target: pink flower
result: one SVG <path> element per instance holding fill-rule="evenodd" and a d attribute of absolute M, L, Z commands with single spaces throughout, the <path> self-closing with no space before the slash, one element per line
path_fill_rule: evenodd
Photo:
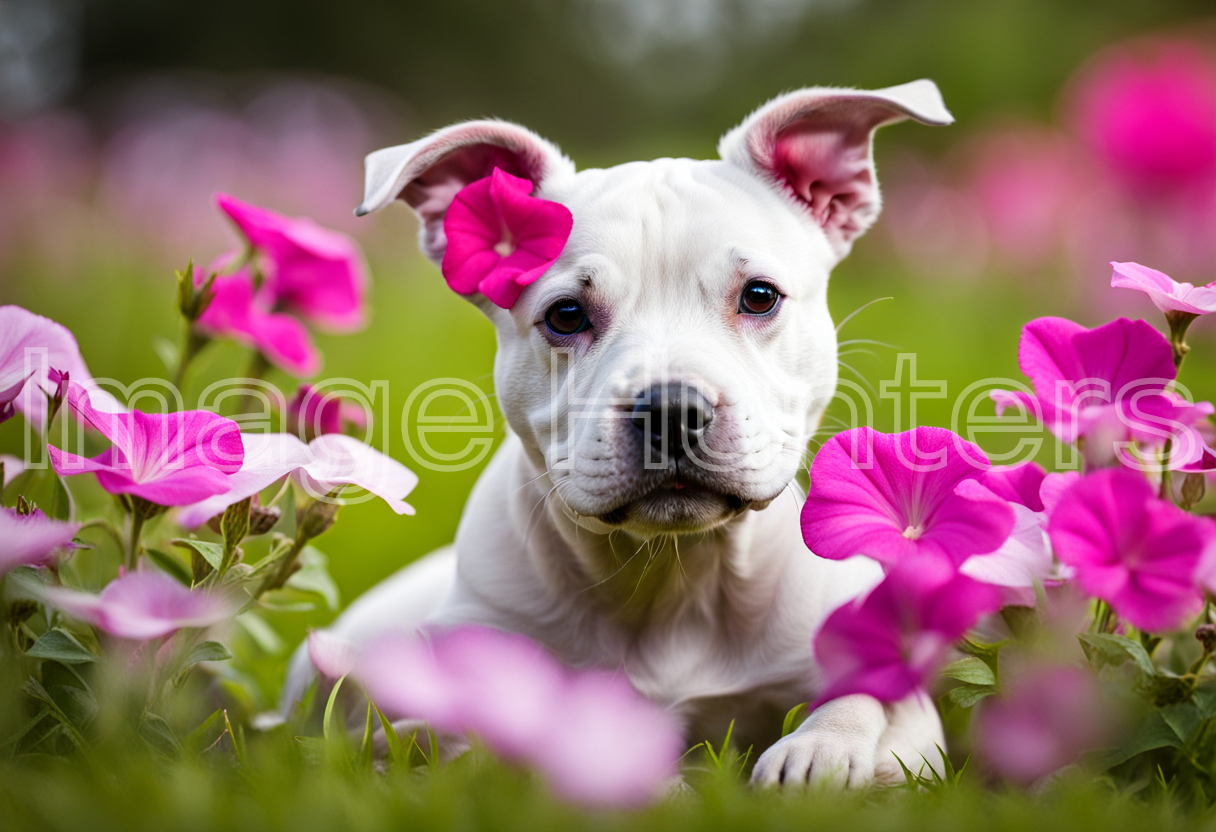
<path fill-rule="evenodd" d="M 1190 404 L 1166 390 L 1176 373 L 1168 340 L 1144 321 L 1121 318 L 1091 330 L 1065 319 L 1048 317 L 1030 321 L 1023 329 L 1019 349 L 1019 366 L 1032 382 L 1034 396 L 1012 391 L 992 391 L 998 415 L 1011 405 L 1033 412 L 1056 437 L 1068 443 L 1084 438 L 1086 458 L 1093 464 L 1107 464 L 1115 459 L 1121 443 L 1133 440 L 1155 449 L 1212 409 L 1210 403 Z"/>
<path fill-rule="evenodd" d="M 1135 472 L 1121 467 L 1098 471 L 1079 480 L 1064 493 L 1051 516 L 1048 529 L 1057 558 L 1075 568 L 1078 585 L 1089 595 L 1106 600 L 1120 616 L 1144 631 L 1174 630 L 1199 611 L 1201 598 L 1194 585 L 1205 550 L 1216 538 L 1216 522 L 1189 514 L 1155 497 L 1149 481 Z"/>
<path fill-rule="evenodd" d="M 593 806 L 636 806 L 654 797 L 665 780 L 675 775 L 682 744 L 675 723 L 666 712 L 640 697 L 623 677 L 599 671 L 570 672 L 528 638 L 479 627 L 464 627 L 434 634 L 430 644 L 407 634 L 386 636 L 371 644 L 356 663 L 355 675 L 378 705 L 396 716 L 421 719 L 440 732 L 473 733 L 499 755 L 537 767 L 557 793 L 566 799 Z"/>
<path fill-rule="evenodd" d="M 190 590 L 165 574 L 150 572 L 129 572 L 111 582 L 97 595 L 60 587 L 44 588 L 41 592 L 49 604 L 77 618 L 87 621 L 107 633 L 118 638 L 143 641 L 164 637 L 180 629 L 206 627 L 224 620 L 236 611 L 227 599 Z"/>
<path fill-rule="evenodd" d="M 1181 312 L 1193 315 L 1203 315 L 1216 311 L 1216 281 L 1203 286 L 1197 287 L 1189 283 L 1179 283 L 1162 272 L 1131 262 L 1111 262 L 1114 272 L 1111 279 L 1111 287 L 1133 289 L 1145 292 L 1157 308 L 1164 313 Z"/>
<path fill-rule="evenodd" d="M 1091 675 L 1076 666 L 1034 667 L 1016 677 L 1003 694 L 985 700 L 978 710 L 974 724 L 975 749 L 994 771 L 1005 779 L 1023 785 L 1028 785 L 1074 761 L 1081 754 L 1100 746 L 1104 736 L 1104 710 L 1098 689 Z"/>
<path fill-rule="evenodd" d="M 96 389 L 72 333 L 60 324 L 15 305 L 0 306 L 0 423 L 13 415 L 19 409 L 37 430 L 43 430 L 46 414 L 46 399 L 42 391 L 52 395 L 57 387 L 47 376 L 52 368 L 69 373 L 74 381 L 85 386 L 110 409 L 118 409 L 112 397 Z"/>
<path fill-rule="evenodd" d="M 1074 90 L 1073 102 L 1078 130 L 1124 187 L 1137 196 L 1161 196 L 1210 189 L 1216 181 L 1216 66 L 1194 43 L 1178 40 L 1147 44 L 1147 49 L 1120 48 L 1104 55 L 1081 76 Z"/>
<path fill-rule="evenodd" d="M 314 630 L 309 632 L 306 643 L 309 657 L 313 665 L 321 674 L 330 679 L 338 679 L 351 673 L 354 669 L 357 659 L 357 652 L 354 645 L 335 636 L 324 630 Z"/>
<path fill-rule="evenodd" d="M 186 505 L 223 492 L 229 487 L 229 475 L 241 469 L 244 452 L 239 428 L 235 422 L 205 411 L 190 411 L 166 414 L 147 414 L 137 411 L 122 413 L 105 413 L 94 409 L 84 388 L 71 383 L 67 401 L 79 420 L 90 425 L 112 442 L 111 447 L 91 460 L 53 447 L 47 449 L 55 471 L 63 476 L 94 472 L 100 485 L 110 494 L 129 494 L 163 506 Z"/>
<path fill-rule="evenodd" d="M 444 219 L 444 230 L 447 240 L 441 270 L 450 287 L 459 294 L 468 295 L 479 291 L 499 307 L 509 309 L 518 299 L 524 288 L 538 279 L 559 257 L 570 235 L 573 219 L 568 209 L 559 203 L 531 197 L 533 183 L 495 168 L 491 175 L 467 185 L 457 194 Z"/>
<path fill-rule="evenodd" d="M 254 278 L 247 267 L 233 274 L 218 276 L 213 285 L 214 297 L 198 321 L 200 328 L 209 334 L 231 338 L 262 353 L 269 361 L 287 372 L 300 377 L 314 376 L 321 368 L 321 358 L 305 326 L 292 315 L 274 311 L 274 299 L 267 292 L 254 290 Z M 195 280 L 201 285 L 204 279 L 201 270 Z"/>
<path fill-rule="evenodd" d="M 940 561 L 922 560 L 899 562 L 866 598 L 839 607 L 827 619 L 814 639 L 814 651 L 825 683 L 816 705 L 845 695 L 866 694 L 886 702 L 897 701 L 926 686 L 956 640 L 962 637 L 982 616 L 999 608 L 1001 601 L 997 589 L 957 573 L 949 564 Z"/>
<path fill-rule="evenodd" d="M 318 499 L 345 485 L 354 485 L 380 497 L 398 514 L 414 514 L 414 509 L 403 500 L 417 484 L 418 477 L 402 464 L 354 438 L 340 434 L 325 434 L 306 445 L 292 434 L 250 434 L 243 435 L 245 454 L 241 469 L 229 477 L 225 490 L 183 508 L 177 521 L 187 528 L 197 527 L 229 506 L 257 493 L 286 476 L 291 475 L 299 486 Z"/>
<path fill-rule="evenodd" d="M 320 227 L 309 218 L 289 218 L 244 202 L 225 194 L 218 194 L 215 202 L 234 222 L 251 245 L 262 257 L 261 262 L 266 278 L 265 290 L 274 298 L 273 307 L 295 313 L 316 326 L 339 332 L 349 332 L 361 328 L 366 322 L 367 273 L 359 246 L 347 235 Z"/>
<path fill-rule="evenodd" d="M 807 546 L 818 556 L 837 560 L 865 554 L 890 568 L 906 558 L 921 555 L 939 557 L 956 566 L 972 555 L 995 551 L 1008 537 L 1015 521 L 1007 502 L 982 486 L 977 479 L 989 466 L 982 450 L 946 429 L 925 427 L 890 436 L 862 426 L 833 436 L 816 455 L 811 474 L 811 489 L 802 511 L 802 532 Z"/>
<path fill-rule="evenodd" d="M 306 441 L 325 434 L 342 433 L 347 423 L 361 430 L 367 427 L 367 413 L 362 407 L 335 394 L 319 391 L 306 384 L 302 384 L 287 405 L 287 415 L 288 431 Z"/>
<path fill-rule="evenodd" d="M 0 508 L 0 561 L 0 576 L 21 565 L 40 566 L 51 562 L 61 550 L 71 547 L 73 539 L 81 524 L 58 521 L 49 518 L 41 511 L 36 509 L 28 515 L 23 515 L 11 508 Z"/>

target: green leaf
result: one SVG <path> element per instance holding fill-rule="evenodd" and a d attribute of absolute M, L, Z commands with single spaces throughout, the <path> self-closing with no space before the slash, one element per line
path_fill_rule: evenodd
<path fill-rule="evenodd" d="M 992 686 L 996 684 L 996 677 L 992 668 L 985 662 L 976 656 L 967 656 L 948 665 L 941 670 L 941 675 L 946 678 L 953 679 L 972 685 L 987 686 Z"/>
<path fill-rule="evenodd" d="M 250 524 L 250 510 L 253 497 L 249 497 L 227 507 L 221 518 L 221 529 L 224 539 L 222 562 L 220 569 L 221 577 L 230 568 L 235 561 L 239 544 L 247 535 Z"/>
<path fill-rule="evenodd" d="M 37 658 L 54 660 L 66 664 L 78 664 L 96 662 L 100 658 L 89 650 L 67 631 L 59 628 L 54 628 L 41 635 L 26 652 L 26 655 Z"/>
<path fill-rule="evenodd" d="M 992 685 L 978 685 L 965 683 L 949 690 L 946 695 L 952 703 L 961 708 L 970 708 L 983 699 L 996 693 L 998 689 Z"/>
<path fill-rule="evenodd" d="M 809 713 L 807 703 L 800 703 L 788 711 L 784 719 L 781 736 L 784 737 L 792 733 L 802 722 Z"/>
<path fill-rule="evenodd" d="M 194 539 L 186 539 L 179 538 L 169 541 L 174 545 L 188 551 L 197 552 L 213 569 L 218 570 L 222 564 L 224 553 L 224 548 L 222 544 Z"/>
<path fill-rule="evenodd" d="M 346 676 L 341 676 L 335 683 L 331 691 L 325 708 L 323 720 L 323 736 L 328 741 L 331 737 L 331 718 L 337 699 L 339 693 Z"/>
<path fill-rule="evenodd" d="M 1189 742 L 1202 725 L 1202 719 L 1198 709 L 1193 702 L 1184 702 L 1166 708 L 1162 708 L 1159 712 L 1163 721 L 1173 729 L 1178 738 L 1185 743 Z"/>
<path fill-rule="evenodd" d="M 199 754 L 216 742 L 222 737 L 226 729 L 220 729 L 218 735 L 215 733 L 223 721 L 223 709 L 217 709 L 198 726 L 183 738 L 182 743 L 183 747 L 193 754 Z"/>
<path fill-rule="evenodd" d="M 360 770 L 370 771 L 374 763 L 374 731 L 373 706 L 369 699 L 367 709 L 365 731 L 361 742 L 357 765 Z"/>
<path fill-rule="evenodd" d="M 154 750 L 167 755 L 174 754 L 181 749 L 181 743 L 178 739 L 165 719 L 151 712 L 144 712 L 138 731 L 141 738 Z"/>
<path fill-rule="evenodd" d="M 1158 671 L 1149 654 L 1139 642 L 1120 635 L 1100 633 L 1096 634 L 1084 633 L 1078 636 L 1088 660 L 1099 667 L 1105 665 L 1118 666 L 1130 659 L 1135 663 L 1139 670 L 1149 676 L 1155 676 Z"/>
<path fill-rule="evenodd" d="M 158 549 L 145 547 L 144 551 L 153 562 L 162 570 L 181 583 L 188 587 L 192 586 L 193 580 L 190 571 L 182 561 L 175 556 Z"/>
<path fill-rule="evenodd" d="M 91 725 L 97 714 L 99 707 L 96 697 L 89 691 L 71 685 L 53 685 L 46 688 L 47 692 L 55 701 L 74 726 L 82 730 L 86 729 Z"/>
<path fill-rule="evenodd" d="M 299 558 L 300 568 L 286 581 L 286 586 L 296 590 L 315 594 L 320 596 L 331 611 L 336 611 L 340 605 L 340 593 L 327 568 L 328 560 L 326 555 L 312 546 L 306 546 L 301 552 Z"/>
<path fill-rule="evenodd" d="M 956 646 L 961 652 L 978 659 L 988 666 L 995 674 L 999 672 L 998 665 L 1000 651 L 1006 645 L 1007 641 L 988 643 L 977 642 L 969 638 L 964 638 L 958 642 Z"/>
<path fill-rule="evenodd" d="M 184 669 L 200 662 L 211 661 L 225 661 L 233 658 L 232 653 L 221 643 L 214 641 L 206 641 L 193 648 L 184 661 L 182 667 Z"/>
<path fill-rule="evenodd" d="M 1142 753 L 1165 747 L 1181 748 L 1184 744 L 1177 732 L 1163 717 L 1161 712 L 1155 710 L 1141 724 L 1136 734 L 1131 741 L 1122 746 L 1098 754 L 1095 763 L 1100 771 L 1105 771 L 1121 764 Z"/>
<path fill-rule="evenodd" d="M 386 738 L 390 758 L 394 766 L 407 770 L 410 766 L 410 755 L 389 719 L 372 703 L 370 707 L 374 709 Z"/>

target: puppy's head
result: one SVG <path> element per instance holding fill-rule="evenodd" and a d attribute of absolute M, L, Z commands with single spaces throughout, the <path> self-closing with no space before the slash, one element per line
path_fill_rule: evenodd
<path fill-rule="evenodd" d="M 836 336 L 825 299 L 829 272 L 877 217 L 880 201 L 870 145 L 875 128 L 909 117 L 935 125 L 952 121 L 933 82 L 919 81 L 877 92 L 810 88 L 785 95 L 762 107 L 720 140 L 720 160 L 663 159 L 579 172 L 556 147 L 523 128 L 496 120 L 457 124 L 411 144 L 382 150 L 368 156 L 366 200 L 358 212 L 366 214 L 400 198 L 413 207 L 421 220 L 420 245 L 438 263 L 445 250 L 444 217 L 458 191 L 498 169 L 533 182 L 533 196 L 562 203 L 573 215 L 573 229 L 559 260 L 507 310 L 471 295 L 497 328 L 496 390 L 504 415 L 569 512 L 591 531 L 625 530 L 641 537 L 706 530 L 774 499 L 796 475 L 805 447 L 836 386 Z"/>

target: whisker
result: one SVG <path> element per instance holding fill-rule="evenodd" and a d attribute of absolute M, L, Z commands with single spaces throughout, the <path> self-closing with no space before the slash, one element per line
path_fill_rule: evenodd
<path fill-rule="evenodd" d="M 838 323 L 835 330 L 838 334 L 845 324 L 846 324 L 862 311 L 879 302 L 887 300 L 894 300 L 893 296 L 888 296 L 875 299 L 868 302 L 857 308 Z"/>

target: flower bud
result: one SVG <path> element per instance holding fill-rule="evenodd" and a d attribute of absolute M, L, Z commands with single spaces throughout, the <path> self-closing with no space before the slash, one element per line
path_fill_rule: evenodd
<path fill-rule="evenodd" d="M 297 539 L 303 541 L 310 540 L 322 534 L 330 528 L 335 521 L 339 506 L 336 501 L 327 498 L 322 501 L 315 500 L 311 502 L 298 514 L 297 521 L 298 530 Z"/>
<path fill-rule="evenodd" d="M 277 523 L 281 517 L 281 509 L 276 506 L 263 507 L 255 504 L 251 509 L 248 536 L 258 536 L 269 532 Z"/>
<path fill-rule="evenodd" d="M 301 384 L 293 397 L 287 404 L 286 415 L 288 431 L 300 437 L 303 441 L 308 442 L 323 434 L 347 432 L 352 429 L 361 431 L 367 428 L 367 415 L 363 407 L 353 402 L 346 401 L 336 394 L 319 392 L 307 384 Z"/>
<path fill-rule="evenodd" d="M 1216 652 L 1216 624 L 1206 623 L 1201 625 L 1196 629 L 1195 634 L 1196 639 L 1201 643 L 1205 652 L 1211 654 Z"/>
<path fill-rule="evenodd" d="M 1185 474 L 1181 488 L 1180 499 L 1181 508 L 1189 509 L 1202 499 L 1206 490 L 1206 474 L 1195 472 Z"/>

